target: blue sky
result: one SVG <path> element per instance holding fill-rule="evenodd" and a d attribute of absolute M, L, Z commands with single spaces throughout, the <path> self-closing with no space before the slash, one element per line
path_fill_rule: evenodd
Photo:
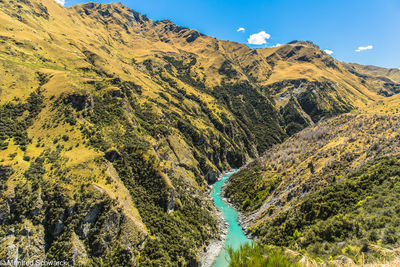
<path fill-rule="evenodd" d="M 396 68 L 400 68 L 400 0 L 264 0 L 258 1 L 230 0 L 142 0 L 138 1 L 122 0 L 123 4 L 143 14 L 154 20 L 170 19 L 178 25 L 196 29 L 203 33 L 220 39 L 233 41 L 248 44 L 249 36 L 264 31 L 258 37 L 269 37 L 266 44 L 249 46 L 255 48 L 287 43 L 293 40 L 311 40 L 321 48 L 333 51 L 332 56 L 342 61 Z M 87 2 L 80 0 L 66 0 L 66 6 Z M 236 30 L 241 27 L 245 28 L 245 32 Z M 359 47 L 363 47 L 360 52 L 355 52 Z M 95 2 L 106 3 L 111 1 L 96 1 Z M 260 41 L 260 38 L 252 38 L 253 40 Z"/>

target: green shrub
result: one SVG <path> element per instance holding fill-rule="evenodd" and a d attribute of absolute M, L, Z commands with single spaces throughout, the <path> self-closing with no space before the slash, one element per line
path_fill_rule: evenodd
<path fill-rule="evenodd" d="M 343 242 L 352 246 L 361 251 L 365 245 L 364 238 L 375 244 L 385 244 L 398 247 L 400 227 L 399 220 L 400 204 L 398 200 L 400 196 L 400 156 L 394 156 L 376 160 L 340 181 L 333 183 L 305 196 L 298 204 L 279 214 L 270 218 L 261 224 L 254 230 L 256 235 L 260 236 L 260 241 L 265 244 L 300 248 L 307 250 L 316 256 L 333 256 L 342 254 L 341 249 L 333 246 L 339 242 Z M 326 242 L 328 250 L 321 249 L 318 243 Z M 356 260 L 353 250 L 346 255 Z M 249 201 L 256 201 L 253 197 Z M 241 196 L 236 193 L 236 197 Z M 247 203 L 243 198 L 243 203 Z"/>
<path fill-rule="evenodd" d="M 301 266 L 286 255 L 285 255 L 283 251 L 279 249 L 269 249 L 265 248 L 254 242 L 242 244 L 238 250 L 233 250 L 232 247 L 228 247 L 229 263 L 229 267 L 262 267 L 266 266 L 277 267 L 290 267 Z"/>
<path fill-rule="evenodd" d="M 25 150 L 27 145 L 32 141 L 29 139 L 26 130 L 33 124 L 33 119 L 38 115 L 41 110 L 43 106 L 43 97 L 42 92 L 38 89 L 30 94 L 25 103 L 7 103 L 3 105 L 0 105 L 0 149 L 6 149 L 9 143 L 4 141 L 10 138 L 13 138 L 15 143 L 20 146 L 21 150 Z"/>

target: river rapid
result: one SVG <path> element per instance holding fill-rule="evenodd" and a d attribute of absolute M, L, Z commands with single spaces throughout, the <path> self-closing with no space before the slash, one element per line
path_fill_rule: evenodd
<path fill-rule="evenodd" d="M 214 203 L 218 210 L 222 212 L 223 219 L 227 224 L 227 232 L 226 237 L 223 248 L 215 260 L 212 266 L 215 267 L 225 267 L 229 264 L 228 260 L 229 256 L 226 250 L 230 245 L 235 249 L 239 248 L 241 244 L 251 241 L 247 238 L 238 222 L 238 212 L 226 202 L 221 195 L 221 190 L 231 175 L 239 170 L 236 170 L 231 172 L 223 174 L 222 178 L 214 184 L 211 192 L 211 196 Z"/>

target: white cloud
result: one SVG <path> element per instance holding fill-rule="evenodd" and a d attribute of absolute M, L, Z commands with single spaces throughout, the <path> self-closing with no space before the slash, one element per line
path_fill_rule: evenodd
<path fill-rule="evenodd" d="M 55 1 L 63 6 L 65 5 L 65 0 L 55 0 Z"/>
<path fill-rule="evenodd" d="M 367 45 L 369 46 L 363 46 L 365 47 L 361 46 L 359 47 L 354 51 L 359 52 L 366 50 L 370 50 L 374 48 L 373 47 L 372 45 Z"/>
<path fill-rule="evenodd" d="M 271 37 L 270 34 L 266 33 L 265 31 L 261 31 L 261 32 L 254 34 L 250 35 L 249 39 L 248 37 L 248 42 L 249 44 L 258 45 L 267 44 L 266 39 L 269 39 Z"/>
<path fill-rule="evenodd" d="M 279 43 L 278 43 L 272 47 L 278 47 L 283 45 Z"/>
<path fill-rule="evenodd" d="M 237 32 L 245 32 L 245 28 L 241 27 L 240 26 L 237 30 Z"/>
<path fill-rule="evenodd" d="M 334 52 L 331 50 L 330 50 L 327 49 L 323 51 L 329 55 L 333 54 Z"/>

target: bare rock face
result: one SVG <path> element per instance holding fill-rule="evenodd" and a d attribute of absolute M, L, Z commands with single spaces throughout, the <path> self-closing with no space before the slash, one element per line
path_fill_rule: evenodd
<path fill-rule="evenodd" d="M 84 219 L 84 222 L 92 223 L 94 222 L 102 207 L 102 204 L 98 204 L 94 205 Z"/>
<path fill-rule="evenodd" d="M 83 220 L 80 226 L 80 237 L 81 239 L 85 239 L 88 236 L 91 225 L 92 224 L 94 223 L 97 217 L 101 210 L 103 205 L 101 204 L 95 204 L 89 211 Z"/>
<path fill-rule="evenodd" d="M 175 207 L 175 204 L 176 192 L 172 189 L 169 190 L 169 195 L 167 203 L 167 211 L 170 212 L 174 211 Z"/>
<path fill-rule="evenodd" d="M 64 99 L 64 104 L 69 104 L 77 111 L 81 111 L 85 109 L 92 108 L 94 107 L 94 103 L 92 95 L 88 94 L 83 95 L 77 94 L 71 94 Z"/>
<path fill-rule="evenodd" d="M 58 220 L 55 226 L 55 229 L 53 233 L 53 236 L 56 237 L 61 233 L 64 228 L 64 224 L 62 220 Z"/>
<path fill-rule="evenodd" d="M 39 193 L 38 196 L 34 210 L 32 211 L 32 215 L 35 216 L 37 216 L 42 209 L 44 203 Z"/>
<path fill-rule="evenodd" d="M 218 173 L 214 172 L 216 171 L 210 170 L 209 170 L 207 174 L 204 177 L 205 181 L 206 180 L 208 184 L 214 184 L 218 179 Z"/>
<path fill-rule="evenodd" d="M 44 233 L 43 227 L 39 226 L 33 226 L 29 221 L 25 221 L 22 228 L 18 231 L 15 231 L 15 229 L 10 229 L 5 237 L 0 240 L 0 250 L 4 252 L 4 256 L 3 260 L 20 261 L 27 261 L 46 260 L 45 252 L 45 248 Z"/>
<path fill-rule="evenodd" d="M 84 264 L 87 260 L 87 253 L 85 247 L 83 243 L 75 233 L 72 233 L 72 246 L 71 250 L 72 258 L 72 262 L 74 266 L 77 265 L 84 265 Z"/>
<path fill-rule="evenodd" d="M 105 157 L 108 161 L 113 162 L 119 158 L 120 158 L 120 154 L 116 149 L 112 149 L 110 150 L 105 153 Z"/>

